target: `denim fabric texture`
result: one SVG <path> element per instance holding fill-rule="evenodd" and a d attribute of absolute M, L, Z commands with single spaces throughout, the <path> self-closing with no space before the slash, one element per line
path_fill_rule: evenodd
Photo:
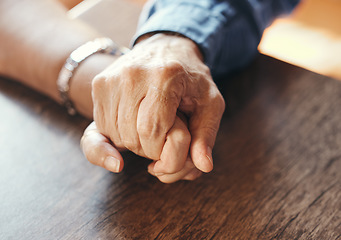
<path fill-rule="evenodd" d="M 138 30 L 134 40 L 146 33 L 167 31 L 181 34 L 193 40 L 200 48 L 204 56 L 205 62 L 210 69 L 213 76 L 220 76 L 244 66 L 255 56 L 264 29 L 270 25 L 275 18 L 281 15 L 290 13 L 300 0 L 152 0 L 146 4 L 140 18 Z"/>

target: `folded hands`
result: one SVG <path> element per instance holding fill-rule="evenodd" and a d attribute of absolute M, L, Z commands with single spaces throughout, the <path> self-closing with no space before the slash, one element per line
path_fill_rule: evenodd
<path fill-rule="evenodd" d="M 195 43 L 184 37 L 160 33 L 141 39 L 130 52 L 121 57 L 94 79 L 92 87 L 92 93 L 94 108 L 94 121 L 85 131 L 81 141 L 81 145 L 87 159 L 92 163 L 113 172 L 120 172 L 123 168 L 123 158 L 119 152 L 126 149 L 146 158 L 153 160 L 147 171 L 163 182 L 170 183 L 181 179 L 188 180 L 194 180 L 204 172 L 210 172 L 213 167 L 212 150 L 225 106 L 224 100 L 212 79 L 209 69 L 203 62 L 201 54 Z"/>

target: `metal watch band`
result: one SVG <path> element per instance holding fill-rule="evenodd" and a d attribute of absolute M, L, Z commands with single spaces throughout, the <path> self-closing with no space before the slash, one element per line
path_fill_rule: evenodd
<path fill-rule="evenodd" d="M 126 53 L 129 49 L 124 47 L 120 47 L 113 42 L 110 38 L 97 38 L 93 40 L 88 42 L 87 42 L 79 47 L 73 51 L 67 59 L 60 72 L 57 80 L 57 84 L 61 99 L 63 104 L 67 110 L 70 115 L 75 115 L 77 112 L 73 105 L 73 104 L 69 97 L 70 81 L 76 69 L 80 64 L 83 61 L 90 56 L 96 53 L 104 53 L 114 55 L 121 55 Z"/>

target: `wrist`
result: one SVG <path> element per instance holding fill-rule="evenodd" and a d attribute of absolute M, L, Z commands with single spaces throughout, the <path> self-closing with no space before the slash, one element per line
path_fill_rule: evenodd
<path fill-rule="evenodd" d="M 66 108 L 69 114 L 74 115 L 77 113 L 73 102 L 70 97 L 70 86 L 75 73 L 79 67 L 84 61 L 90 57 L 99 53 L 106 54 L 114 55 L 118 56 L 121 52 L 119 48 L 113 41 L 108 38 L 96 38 L 95 40 L 89 41 L 75 49 L 66 60 L 64 64 L 59 73 L 57 81 L 58 90 L 60 94 L 61 102 Z M 80 90 L 78 86 L 78 92 L 86 96 L 91 95 L 88 89 L 81 89 Z M 90 75 L 92 73 L 96 73 L 96 71 L 87 74 L 84 78 L 95 77 Z M 97 61 L 93 66 L 103 66 L 99 65 Z M 91 107 L 91 104 L 87 105 Z M 93 67 L 89 69 L 94 69 Z"/>
<path fill-rule="evenodd" d="M 168 47 L 172 49 L 175 49 L 182 50 L 193 56 L 197 56 L 201 61 L 205 61 L 202 53 L 200 49 L 196 43 L 194 41 L 187 37 L 181 34 L 174 32 L 151 32 L 153 33 L 148 33 L 141 36 L 136 40 L 135 45 L 136 46 L 143 44 L 143 45 L 148 44 L 155 44 Z"/>
<path fill-rule="evenodd" d="M 75 72 L 70 83 L 70 87 L 69 96 L 74 105 L 76 110 L 82 115 L 90 119 L 94 118 L 93 117 L 93 113 L 92 90 L 92 82 L 95 76 L 101 72 L 107 67 L 113 63 L 117 58 L 117 56 L 104 54 L 94 54 L 88 58 L 83 61 L 79 66 Z"/>

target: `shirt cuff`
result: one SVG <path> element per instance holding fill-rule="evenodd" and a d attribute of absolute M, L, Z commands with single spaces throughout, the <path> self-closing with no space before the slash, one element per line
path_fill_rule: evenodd
<path fill-rule="evenodd" d="M 205 63 L 211 68 L 214 62 L 215 56 L 216 55 L 215 51 L 218 37 L 215 36 L 223 27 L 222 25 L 227 22 L 226 14 L 225 16 L 219 11 L 207 11 L 209 10 L 198 4 L 179 3 L 170 5 L 164 8 L 158 9 L 152 15 L 149 11 L 149 16 L 142 22 L 133 40 L 133 45 L 138 37 L 148 33 L 165 31 L 178 33 L 190 39 L 196 43 L 203 54 Z M 231 8 L 230 15 L 234 14 Z"/>

